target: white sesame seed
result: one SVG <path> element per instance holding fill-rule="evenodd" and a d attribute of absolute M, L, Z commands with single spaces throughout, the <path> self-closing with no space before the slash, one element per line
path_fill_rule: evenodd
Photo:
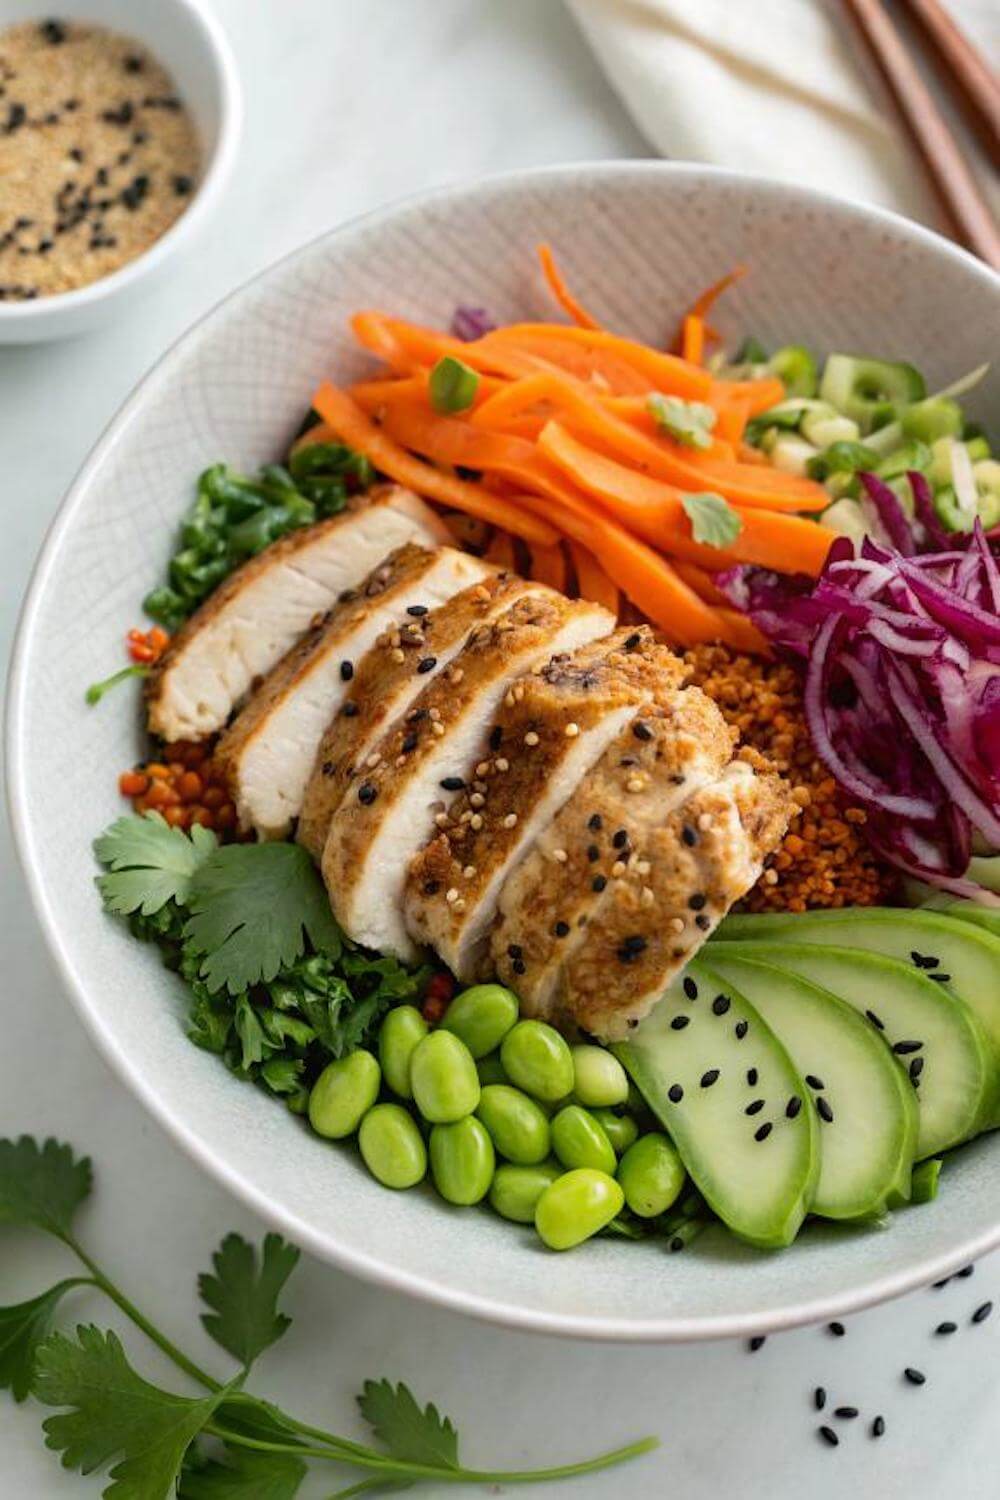
<path fill-rule="evenodd" d="M 431 725 L 432 731 L 436 736 L 440 737 L 445 734 L 445 727 L 440 721 L 434 720 Z"/>
<path fill-rule="evenodd" d="M 509 770 L 509 761 L 504 757 L 498 757 L 495 762 L 495 768 L 497 772 L 504 773 Z"/>
<path fill-rule="evenodd" d="M 518 821 L 518 815 L 512 811 L 511 813 L 507 814 L 503 820 L 503 827 L 509 829 L 515 827 Z"/>
<path fill-rule="evenodd" d="M 567 738 L 574 738 L 578 736 L 580 732 L 578 723 L 570 722 L 565 726 L 564 733 Z"/>
<path fill-rule="evenodd" d="M 650 862 L 646 860 L 641 860 L 637 862 L 635 867 L 638 874 L 643 877 L 647 876 L 650 872 L 651 868 Z"/>
<path fill-rule="evenodd" d="M 481 808 L 485 803 L 485 796 L 480 792 L 474 792 L 469 799 L 470 803 L 473 808 Z"/>
<path fill-rule="evenodd" d="M 485 601 L 490 599 L 490 592 L 484 585 L 478 585 L 475 590 L 475 598 Z"/>
<path fill-rule="evenodd" d="M 449 820 L 447 813 L 443 812 L 439 812 L 435 816 L 434 820 L 435 824 L 438 828 L 444 828 L 448 826 Z"/>
<path fill-rule="evenodd" d="M 428 711 L 429 718 L 433 721 L 439 721 L 441 716 L 440 711 L 437 707 L 431 707 Z"/>
<path fill-rule="evenodd" d="M 643 778 L 637 776 L 629 778 L 626 784 L 626 790 L 630 793 L 636 793 L 643 790 L 645 783 Z"/>
<path fill-rule="evenodd" d="M 470 881 L 476 875 L 476 867 L 472 865 L 466 865 L 463 870 L 463 878 Z"/>
<path fill-rule="evenodd" d="M 611 869 L 611 874 L 613 878 L 620 878 L 625 874 L 626 866 L 624 862 L 619 860 L 614 863 Z"/>
<path fill-rule="evenodd" d="M 525 688 L 523 684 L 516 684 L 514 688 L 514 696 L 516 701 L 519 702 L 523 700 L 525 693 Z"/>
<path fill-rule="evenodd" d="M 464 669 L 455 666 L 449 673 L 449 679 L 452 684 L 458 684 L 464 679 Z"/>
<path fill-rule="evenodd" d="M 641 894 L 641 900 L 642 904 L 647 906 L 653 904 L 655 898 L 652 889 L 648 887 L 643 887 Z"/>
<path fill-rule="evenodd" d="M 395 647 L 391 652 L 391 659 L 398 664 L 402 664 L 405 660 L 405 653 L 399 647 Z"/>
<path fill-rule="evenodd" d="M 763 878 L 765 884 L 772 887 L 778 885 L 778 874 L 772 867 L 764 871 Z"/>
<path fill-rule="evenodd" d="M 533 731 L 529 731 L 524 737 L 524 744 L 529 747 L 536 747 L 539 743 L 539 735 Z"/>
<path fill-rule="evenodd" d="M 505 696 L 504 702 L 506 707 L 510 708 L 514 706 L 514 694 L 510 690 Z"/>
<path fill-rule="evenodd" d="M 566 850 L 562 848 L 558 848 L 552 851 L 552 856 L 555 861 L 562 864 L 566 863 L 568 859 L 568 855 Z"/>
<path fill-rule="evenodd" d="M 670 921 L 669 925 L 671 930 L 676 933 L 681 933 L 684 929 L 684 922 L 682 918 L 674 916 Z"/>
<path fill-rule="evenodd" d="M 471 828 L 475 831 L 481 830 L 483 826 L 483 818 L 481 814 L 477 813 L 471 815 L 469 821 Z"/>
<path fill-rule="evenodd" d="M 456 913 L 460 913 L 464 912 L 466 905 L 465 901 L 460 897 L 453 905 L 453 911 Z"/>
<path fill-rule="evenodd" d="M 479 762 L 475 768 L 475 778 L 483 778 L 489 771 L 489 762 L 484 760 Z"/>
<path fill-rule="evenodd" d="M 406 762 L 407 758 L 405 754 L 400 754 L 396 759 L 394 763 L 397 768 L 403 766 Z"/>
<path fill-rule="evenodd" d="M 473 814 L 467 810 L 461 814 L 459 822 L 463 824 L 471 822 Z"/>
<path fill-rule="evenodd" d="M 446 892 L 445 897 L 447 904 L 453 904 L 459 899 L 459 893 L 456 887 L 451 887 Z"/>
<path fill-rule="evenodd" d="M 378 752 L 374 752 L 368 756 L 365 763 L 368 768 L 373 768 L 381 762 L 382 757 Z"/>
<path fill-rule="evenodd" d="M 711 815 L 707 813 L 701 813 L 697 819 L 697 826 L 700 831 L 706 831 L 711 827 L 712 823 Z"/>

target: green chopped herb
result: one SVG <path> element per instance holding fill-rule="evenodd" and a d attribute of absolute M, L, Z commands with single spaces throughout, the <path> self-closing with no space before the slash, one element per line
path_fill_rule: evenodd
<path fill-rule="evenodd" d="M 429 393 L 432 406 L 440 413 L 455 413 L 467 410 L 472 406 L 479 386 L 479 374 L 460 360 L 451 356 L 444 356 L 434 366 L 429 377 Z"/>
<path fill-rule="evenodd" d="M 697 542 L 720 548 L 724 548 L 732 544 L 741 533 L 743 523 L 737 511 L 720 495 L 707 492 L 685 494 L 681 496 L 684 509 L 691 523 L 693 539 Z"/>
<path fill-rule="evenodd" d="M 107 692 L 123 681 L 134 678 L 144 678 L 149 675 L 150 669 L 149 665 L 133 664 L 120 669 L 105 679 L 90 685 L 85 691 L 85 700 L 90 705 L 96 705 Z"/>
<path fill-rule="evenodd" d="M 677 397 L 665 396 L 660 393 L 652 393 L 647 399 L 647 410 L 659 427 L 670 436 L 683 444 L 700 449 L 708 449 L 712 443 L 712 434 L 718 415 L 712 407 L 704 403 L 683 400 Z"/>

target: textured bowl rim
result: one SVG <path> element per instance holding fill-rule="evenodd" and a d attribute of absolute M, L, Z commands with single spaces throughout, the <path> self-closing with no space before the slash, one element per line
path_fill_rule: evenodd
<path fill-rule="evenodd" d="M 640 160 L 586 162 L 514 170 L 409 196 L 353 218 L 279 258 L 223 298 L 175 340 L 148 371 L 106 427 L 72 482 L 50 525 L 30 578 L 17 627 L 8 684 L 5 733 L 8 805 L 18 858 L 45 941 L 76 1009 L 102 1056 L 179 1146 L 234 1197 L 320 1259 L 376 1285 L 502 1327 L 587 1340 L 627 1343 L 678 1343 L 759 1335 L 826 1321 L 881 1303 L 943 1278 L 1000 1245 L 1000 1206 L 994 1226 L 935 1256 L 924 1258 L 851 1290 L 799 1301 L 783 1310 L 694 1317 L 627 1318 L 544 1312 L 462 1291 L 338 1244 L 257 1189 L 249 1176 L 217 1160 L 212 1147 L 136 1073 L 128 1056 L 90 1003 L 88 979 L 75 968 L 33 857 L 35 834 L 24 812 L 27 754 L 23 723 L 37 616 L 58 551 L 87 494 L 92 479 L 141 407 L 171 378 L 176 357 L 188 340 L 201 335 L 234 299 L 318 245 L 385 223 L 427 204 L 490 194 L 496 190 L 598 177 L 656 176 L 781 192 L 789 198 L 882 223 L 921 246 L 959 262 L 981 282 L 985 294 L 1000 291 L 1000 277 L 963 249 L 893 212 L 763 176 L 698 164 Z"/>
<path fill-rule="evenodd" d="M 30 301 L 0 304 L 0 329 L 22 328 L 26 334 L 32 326 L 90 309 L 126 290 L 153 273 L 197 232 L 216 205 L 230 177 L 236 159 L 243 122 L 243 97 L 239 73 L 228 38 L 218 18 L 198 0 L 169 0 L 174 5 L 189 14 L 199 32 L 203 49 L 213 68 L 219 107 L 219 133 L 188 206 L 150 246 L 114 271 L 83 286 Z"/>

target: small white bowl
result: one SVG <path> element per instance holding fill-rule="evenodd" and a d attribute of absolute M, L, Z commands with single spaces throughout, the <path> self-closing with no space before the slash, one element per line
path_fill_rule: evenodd
<path fill-rule="evenodd" d="M 135 0 L 59 0 L 56 10 L 60 20 L 87 22 L 121 33 L 144 45 L 168 70 L 196 125 L 203 154 L 197 189 L 183 213 L 150 248 L 114 272 L 80 288 L 26 302 L 0 304 L 0 344 L 24 344 L 75 335 L 117 314 L 138 294 L 154 284 L 177 255 L 189 245 L 216 204 L 229 177 L 235 159 L 242 119 L 242 95 L 236 64 L 225 35 L 215 18 L 196 0 L 156 0 L 156 4 L 135 4 Z M 43 0 L 5 0 L 0 17 L 2 27 L 47 17 Z"/>

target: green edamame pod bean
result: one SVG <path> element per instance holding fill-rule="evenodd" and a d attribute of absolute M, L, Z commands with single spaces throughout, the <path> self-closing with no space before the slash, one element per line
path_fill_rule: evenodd
<path fill-rule="evenodd" d="M 618 1114 L 609 1109 L 597 1109 L 592 1111 L 593 1118 L 599 1122 L 608 1137 L 617 1157 L 621 1157 L 638 1137 L 638 1126 L 631 1114 Z"/>
<path fill-rule="evenodd" d="M 616 1157 L 609 1138 L 600 1123 L 582 1107 L 574 1104 L 565 1106 L 553 1118 L 550 1125 L 552 1146 L 556 1155 L 567 1169 L 591 1168 L 613 1176 L 616 1166 Z"/>
<path fill-rule="evenodd" d="M 406 1189 L 419 1183 L 426 1173 L 427 1154 L 425 1145 L 415 1121 L 403 1106 L 393 1103 L 382 1103 L 371 1108 L 362 1120 L 359 1135 L 359 1145 L 362 1157 L 371 1174 L 383 1185 L 395 1189 Z"/>
<path fill-rule="evenodd" d="M 537 1203 L 542 1194 L 562 1173 L 562 1168 L 549 1162 L 530 1166 L 505 1164 L 497 1167 L 489 1193 L 489 1202 L 496 1212 L 506 1219 L 519 1223 L 534 1223 Z"/>
<path fill-rule="evenodd" d="M 650 1218 L 663 1213 L 673 1205 L 682 1191 L 686 1178 L 684 1167 L 673 1143 L 662 1132 L 652 1132 L 641 1137 L 626 1151 L 618 1165 L 617 1176 L 629 1208 L 640 1217 Z"/>
<path fill-rule="evenodd" d="M 474 1059 L 465 1044 L 451 1032 L 439 1029 L 429 1033 L 415 1048 L 410 1058 L 410 1083 L 416 1104 L 424 1118 L 434 1124 L 456 1122 L 473 1113 L 480 1100 L 480 1086 Z"/>
<path fill-rule="evenodd" d="M 574 1077 L 573 1060 L 569 1047 L 560 1033 L 546 1023 L 535 1020 L 524 1020 L 517 1023 L 506 1035 L 501 1046 L 501 1062 L 511 1082 L 538 1100 L 554 1102 L 567 1096 L 573 1088 Z"/>
<path fill-rule="evenodd" d="M 363 1050 L 359 1050 L 328 1064 L 318 1077 L 310 1093 L 308 1113 L 311 1125 L 318 1134 L 330 1139 L 342 1139 L 354 1133 L 378 1095 L 381 1078 L 380 1066 L 373 1055 Z"/>
<path fill-rule="evenodd" d="M 381 1026 L 378 1039 L 378 1050 L 383 1076 L 387 1085 L 398 1097 L 411 1099 L 410 1066 L 413 1052 L 421 1040 L 428 1034 L 429 1028 L 421 1013 L 414 1006 L 400 1005 L 389 1011 Z"/>
<path fill-rule="evenodd" d="M 476 1114 L 486 1128 L 498 1153 L 513 1163 L 531 1165 L 543 1162 L 550 1150 L 550 1128 L 548 1119 L 538 1104 L 525 1093 L 507 1084 L 491 1084 L 483 1088 Z"/>
<path fill-rule="evenodd" d="M 494 983 L 484 983 L 464 990 L 453 999 L 441 1023 L 442 1027 L 456 1034 L 466 1045 L 474 1058 L 479 1059 L 499 1047 L 504 1037 L 516 1023 L 519 1009 L 517 997 L 507 987 Z"/>
<path fill-rule="evenodd" d="M 615 1179 L 602 1171 L 580 1167 L 563 1174 L 542 1193 L 536 1206 L 535 1221 L 537 1232 L 546 1245 L 555 1250 L 564 1250 L 576 1246 L 600 1231 L 620 1212 L 624 1202 L 624 1194 Z"/>
<path fill-rule="evenodd" d="M 465 1206 L 477 1203 L 487 1195 L 493 1178 L 495 1166 L 494 1148 L 488 1132 L 479 1120 L 471 1115 L 456 1122 L 447 1124 L 435 1124 L 430 1137 L 430 1159 L 432 1176 L 438 1193 L 450 1203 Z"/>
<path fill-rule="evenodd" d="M 620 1062 L 609 1052 L 601 1047 L 593 1045 L 576 1045 L 570 1049 L 574 1066 L 574 1095 L 580 1104 L 586 1107 L 609 1107 L 625 1103 L 628 1096 L 628 1077 Z"/>
<path fill-rule="evenodd" d="M 492 1084 L 505 1084 L 509 1082 L 498 1053 L 492 1053 L 485 1057 L 478 1059 L 476 1063 L 478 1076 L 482 1087 Z"/>

